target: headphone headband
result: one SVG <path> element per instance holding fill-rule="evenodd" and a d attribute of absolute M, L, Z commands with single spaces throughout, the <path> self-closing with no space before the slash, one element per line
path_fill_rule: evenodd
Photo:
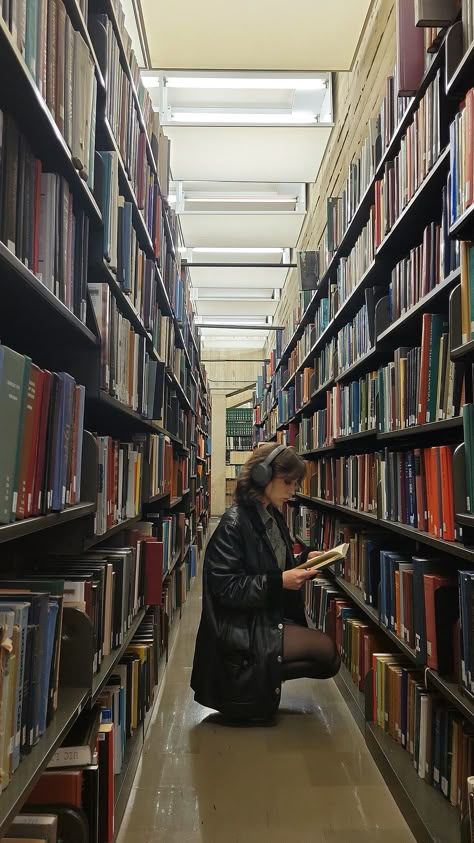
<path fill-rule="evenodd" d="M 274 448 L 268 456 L 263 462 L 262 465 L 269 467 L 272 463 L 278 456 L 281 453 L 286 450 L 286 446 L 281 444 Z"/>
<path fill-rule="evenodd" d="M 274 460 L 288 447 L 284 445 L 279 445 L 273 449 L 267 457 L 260 463 L 253 466 L 251 474 L 253 483 L 261 488 L 265 488 L 271 481 L 273 476 L 273 472 L 271 466 Z"/>

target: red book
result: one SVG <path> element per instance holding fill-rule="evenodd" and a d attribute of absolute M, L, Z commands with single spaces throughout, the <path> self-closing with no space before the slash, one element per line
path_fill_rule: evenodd
<path fill-rule="evenodd" d="M 398 84 L 397 96 L 413 96 L 418 89 L 424 74 L 425 54 L 424 33 L 422 28 L 416 27 L 415 20 L 414 0 L 396 0 L 396 36 L 397 72 L 396 77 Z"/>
<path fill-rule="evenodd" d="M 66 21 L 66 10 L 62 0 L 57 0 L 57 19 L 56 42 L 56 102 L 55 119 L 60 132 L 64 134 L 65 98 L 65 43 Z"/>
<path fill-rule="evenodd" d="M 454 511 L 453 463 L 451 447 L 445 445 L 439 447 L 441 467 L 442 489 L 443 538 L 447 541 L 455 541 Z"/>
<path fill-rule="evenodd" d="M 26 501 L 26 493 L 29 463 L 34 435 L 34 430 L 33 426 L 36 410 L 37 393 L 36 395 L 39 371 L 38 367 L 31 363 L 25 410 L 24 425 L 21 452 L 21 457 L 18 481 L 18 491 L 16 511 L 16 518 L 20 520 L 25 517 Z"/>
<path fill-rule="evenodd" d="M 163 543 L 151 537 L 147 537 L 141 541 L 141 546 L 144 557 L 145 587 L 145 604 L 149 606 L 154 605 L 160 606 L 162 599 L 163 569 Z"/>
<path fill-rule="evenodd" d="M 63 805 L 71 805 L 78 808 L 82 807 L 82 773 L 79 771 L 48 771 L 43 773 L 28 798 L 28 805 L 46 805 L 51 803 Z"/>
<path fill-rule="evenodd" d="M 112 843 L 114 835 L 114 737 L 113 724 L 101 724 L 99 733 L 99 839 L 104 843 Z"/>

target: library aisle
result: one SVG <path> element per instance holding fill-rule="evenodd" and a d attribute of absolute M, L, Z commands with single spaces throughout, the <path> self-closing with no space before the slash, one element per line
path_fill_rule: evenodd
<path fill-rule="evenodd" d="M 278 725 L 273 728 L 234 729 L 216 724 L 214 714 L 195 703 L 189 684 L 195 637 L 201 609 L 200 581 L 197 577 L 185 609 L 167 671 L 162 693 L 149 732 L 117 843 L 267 843 L 347 843 L 413 843 L 414 839 L 383 780 L 347 707 L 333 681 L 298 680 L 284 684 Z"/>

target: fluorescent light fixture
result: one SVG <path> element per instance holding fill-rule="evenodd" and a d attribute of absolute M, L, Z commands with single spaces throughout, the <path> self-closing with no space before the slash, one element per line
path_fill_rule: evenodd
<path fill-rule="evenodd" d="M 228 196 L 223 195 L 219 196 L 209 197 L 184 197 L 184 201 L 187 203 L 225 203 L 229 204 L 240 203 L 259 203 L 257 204 L 282 203 L 287 204 L 296 202 L 296 196 L 283 196 L 259 197 L 255 196 L 251 197 L 227 195 Z"/>
<path fill-rule="evenodd" d="M 202 246 L 200 247 L 190 247 L 190 251 L 193 253 L 218 254 L 275 254 L 282 255 L 284 251 L 284 248 L 268 247 L 208 247 Z M 188 249 L 185 247 L 179 247 L 180 253 L 185 253 Z"/>
<path fill-rule="evenodd" d="M 168 88 L 223 89 L 285 90 L 317 91 L 326 89 L 326 83 L 324 79 L 315 77 L 311 78 L 257 77 L 210 77 L 195 77 L 165 76 L 165 83 Z M 156 83 L 148 87 L 155 87 L 159 82 L 156 78 Z"/>
<path fill-rule="evenodd" d="M 149 89 L 156 88 L 160 87 L 160 80 L 158 76 L 150 76 L 143 73 L 141 75 L 141 79 L 144 86 Z"/>
<path fill-rule="evenodd" d="M 219 125 L 224 123 L 255 124 L 286 124 L 290 125 L 299 124 L 316 124 L 316 114 L 307 112 L 281 113 L 230 112 L 226 113 L 217 112 L 186 112 L 172 111 L 171 116 L 171 122 L 196 123 L 214 123 Z"/>

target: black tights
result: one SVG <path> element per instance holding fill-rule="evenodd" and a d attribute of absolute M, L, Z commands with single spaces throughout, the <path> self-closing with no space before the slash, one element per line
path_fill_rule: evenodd
<path fill-rule="evenodd" d="M 293 679 L 306 677 L 323 679 L 332 677 L 338 672 L 340 665 L 340 658 L 335 643 L 327 634 L 320 631 L 289 623 L 285 623 L 283 637 L 283 656 L 282 679 Z"/>

